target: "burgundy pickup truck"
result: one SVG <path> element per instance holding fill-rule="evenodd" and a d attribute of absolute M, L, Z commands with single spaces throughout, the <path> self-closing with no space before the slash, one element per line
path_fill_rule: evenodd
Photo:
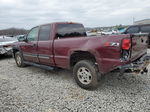
<path fill-rule="evenodd" d="M 54 68 L 58 67 L 68 69 L 73 69 L 73 74 L 76 81 L 79 86 L 85 89 L 92 89 L 97 87 L 99 80 L 100 82 L 101 75 L 105 74 L 111 71 L 118 69 L 122 73 L 127 71 L 134 72 L 143 72 L 141 73 L 147 72 L 147 68 L 146 68 L 149 63 L 149 56 L 147 56 L 147 34 L 140 34 L 128 35 L 130 34 L 115 35 L 88 37 L 86 33 L 85 29 L 83 25 L 78 23 L 59 22 L 57 23 L 45 24 L 32 28 L 25 38 L 24 38 L 22 42 L 18 42 L 14 45 L 13 50 L 13 55 L 16 61 L 17 67 L 22 67 L 26 65 L 32 65 L 43 68 L 48 69 Z"/>

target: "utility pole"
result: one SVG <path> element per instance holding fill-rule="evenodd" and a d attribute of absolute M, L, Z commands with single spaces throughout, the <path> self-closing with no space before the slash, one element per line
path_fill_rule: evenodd
<path fill-rule="evenodd" d="M 134 16 L 133 19 L 133 25 L 135 21 L 135 20 Z"/>

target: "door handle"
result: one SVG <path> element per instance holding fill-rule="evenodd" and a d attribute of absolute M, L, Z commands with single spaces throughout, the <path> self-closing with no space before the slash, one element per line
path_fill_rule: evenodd
<path fill-rule="evenodd" d="M 36 46 L 36 44 L 33 44 L 33 46 Z"/>
<path fill-rule="evenodd" d="M 38 45 L 36 44 L 30 44 L 31 47 L 36 47 Z"/>
<path fill-rule="evenodd" d="M 37 45 L 38 44 L 33 44 L 33 47 L 36 47 Z"/>

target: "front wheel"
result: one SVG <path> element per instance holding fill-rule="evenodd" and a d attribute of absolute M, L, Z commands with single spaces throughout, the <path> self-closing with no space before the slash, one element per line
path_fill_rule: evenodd
<path fill-rule="evenodd" d="M 98 70 L 95 64 L 93 64 L 95 63 L 89 60 L 83 60 L 81 61 L 80 61 L 74 66 L 73 71 L 74 76 L 75 80 L 79 86 L 85 89 L 93 89 L 97 88 L 98 84 Z"/>
<path fill-rule="evenodd" d="M 15 60 L 18 67 L 24 67 L 25 65 L 23 62 L 23 58 L 20 52 L 16 52 L 15 55 Z"/>

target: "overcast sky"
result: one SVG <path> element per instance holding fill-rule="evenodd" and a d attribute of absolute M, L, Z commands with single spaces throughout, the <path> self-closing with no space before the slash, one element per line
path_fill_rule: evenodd
<path fill-rule="evenodd" d="M 4 28 L 14 27 L 25 28 L 29 29 L 32 27 L 40 24 L 53 22 L 60 21 L 70 21 L 79 22 L 83 23 L 86 27 L 107 26 L 113 25 L 124 24 L 132 24 L 133 22 L 133 17 L 137 20 L 143 19 L 150 18 L 150 0 L 0 0 L 0 29 L 6 29 Z"/>

